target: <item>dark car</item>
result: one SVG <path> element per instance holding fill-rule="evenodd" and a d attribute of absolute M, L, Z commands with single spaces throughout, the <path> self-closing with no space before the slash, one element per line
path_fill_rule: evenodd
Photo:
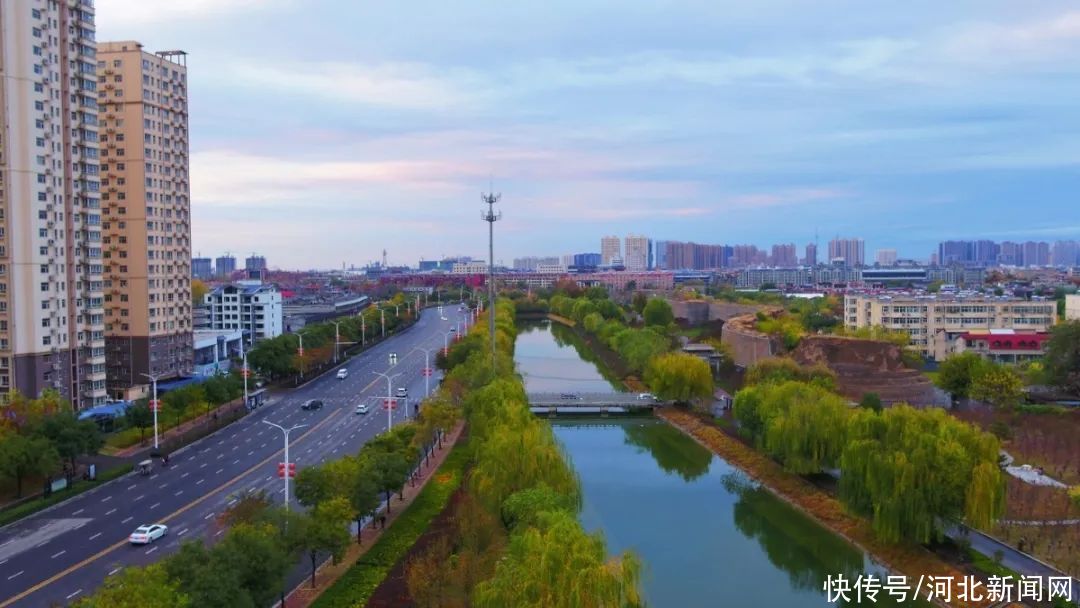
<path fill-rule="evenodd" d="M 320 400 L 311 399 L 306 401 L 301 405 L 301 409 L 311 411 L 321 409 L 323 406 L 323 402 Z"/>

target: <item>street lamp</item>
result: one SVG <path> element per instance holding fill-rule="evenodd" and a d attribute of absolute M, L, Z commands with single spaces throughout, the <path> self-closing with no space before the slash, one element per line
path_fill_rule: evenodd
<path fill-rule="evenodd" d="M 414 347 L 413 351 L 420 351 L 425 353 L 425 366 L 423 372 L 425 379 L 425 399 L 430 397 L 430 378 L 433 372 L 430 363 L 431 352 L 437 349 L 417 347 Z"/>
<path fill-rule="evenodd" d="M 380 309 L 381 325 L 381 332 L 382 338 L 385 338 L 385 310 L 380 306 L 379 311 Z"/>
<path fill-rule="evenodd" d="M 372 372 L 376 375 L 386 379 L 388 388 L 387 399 L 385 404 L 388 414 L 388 424 L 387 431 L 389 432 L 392 427 L 392 410 L 393 412 L 392 403 L 393 399 L 392 390 L 392 383 L 393 379 L 401 375 L 401 373 L 390 375 L 388 373 Z"/>
<path fill-rule="evenodd" d="M 303 355 L 304 355 L 303 343 L 302 334 L 298 333 L 297 334 L 299 341 L 298 355 L 300 359 L 301 371 L 301 377 L 303 377 L 305 372 Z"/>
<path fill-rule="evenodd" d="M 248 382 L 249 370 L 247 362 L 247 357 L 246 350 L 243 343 L 243 339 L 241 336 L 240 344 L 242 359 L 242 372 L 244 387 L 243 385 L 244 395 L 244 402 L 245 408 L 250 408 L 249 394 L 248 389 Z"/>
<path fill-rule="evenodd" d="M 152 374 L 142 373 L 141 375 L 146 377 L 152 381 L 152 398 L 150 402 L 151 409 L 153 413 L 154 435 L 154 446 L 155 452 L 159 447 L 158 416 L 158 410 L 160 406 L 157 396 L 157 382 L 161 375 L 157 374 Z"/>
<path fill-rule="evenodd" d="M 455 331 L 452 329 L 444 333 L 444 356 L 448 355 L 449 338 L 450 334 L 451 336 Z"/>
<path fill-rule="evenodd" d="M 295 425 L 287 429 L 280 425 L 263 419 L 263 422 L 282 431 L 284 436 L 284 464 L 282 471 L 285 485 L 284 489 L 285 499 L 284 498 L 286 512 L 289 510 L 289 479 L 290 475 L 289 458 L 289 434 L 294 430 L 308 426 L 307 424 L 303 424 Z"/>
<path fill-rule="evenodd" d="M 366 324 L 364 315 L 362 310 L 358 315 L 361 319 L 362 339 L 361 343 L 364 347 L 366 344 Z"/>
<path fill-rule="evenodd" d="M 335 366 L 338 362 L 339 358 L 340 330 L 340 322 L 330 321 L 331 323 L 335 325 L 335 341 L 334 360 Z"/>

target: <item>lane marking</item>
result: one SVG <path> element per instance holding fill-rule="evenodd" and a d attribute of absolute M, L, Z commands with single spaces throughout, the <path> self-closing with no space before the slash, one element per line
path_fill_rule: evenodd
<path fill-rule="evenodd" d="M 190 529 L 186 528 L 182 530 L 176 535 L 181 536 L 188 532 L 189 530 Z"/>
<path fill-rule="evenodd" d="M 215 514 L 212 512 L 205 517 L 204 516 L 204 520 L 208 520 L 214 516 Z"/>
<path fill-rule="evenodd" d="M 8 577 L 7 576 L 7 580 L 11 580 L 21 575 L 25 571 L 20 571 Z"/>
<path fill-rule="evenodd" d="M 100 501 L 103 503 L 108 501 L 112 499 L 112 496 L 110 495 L 106 496 Z"/>
<path fill-rule="evenodd" d="M 150 548 L 144 553 L 147 555 L 149 555 L 157 550 L 157 548 L 158 547 L 154 546 Z"/>
<path fill-rule="evenodd" d="M 133 499 L 133 503 L 135 501 L 141 500 L 146 495 L 139 495 Z"/>
<path fill-rule="evenodd" d="M 159 506 L 161 502 L 157 502 L 150 506 L 149 509 L 153 509 Z"/>
<path fill-rule="evenodd" d="M 204 479 L 199 479 L 196 483 L 195 485 L 199 485 L 203 483 L 206 480 Z"/>
<path fill-rule="evenodd" d="M 74 592 L 68 595 L 67 595 L 65 599 L 69 600 L 73 598 L 77 595 L 82 592 L 81 588 Z"/>
<path fill-rule="evenodd" d="M 92 555 L 9 598 L 0 602 L 0 608 L 6 608 L 77 570 L 128 544 L 128 540 L 125 538 Z M 210 491 L 170 514 L 158 520 L 163 523 L 173 520 L 225 488 L 233 485 L 252 472 L 277 458 L 279 454 L 283 453 L 283 449 L 270 455 L 261 461 Z M 326 418 L 312 427 L 295 440 L 298 443 L 317 431 L 325 424 L 333 419 L 341 410 L 335 410 Z M 98 532 L 91 540 L 102 534 Z M 220 530 L 215 536 L 220 534 L 225 530 Z"/>
<path fill-rule="evenodd" d="M 136 486 L 136 484 L 131 484 L 127 489 L 127 491 L 129 491 L 133 490 Z"/>
<path fill-rule="evenodd" d="M 130 516 L 121 521 L 121 524 L 125 524 L 133 519 L 133 516 Z"/>
<path fill-rule="evenodd" d="M 81 513 L 85 510 L 84 508 L 80 508 L 80 509 L 74 512 L 73 511 L 73 515 L 77 515 Z"/>
<path fill-rule="evenodd" d="M 105 516 L 108 516 L 116 512 L 117 510 L 118 509 L 114 508 L 105 513 Z"/>
<path fill-rule="evenodd" d="M 183 494 L 183 490 L 179 490 L 173 495 L 175 496 L 179 496 Z"/>
<path fill-rule="evenodd" d="M 109 572 L 107 576 L 111 576 L 114 575 L 122 569 L 121 567 L 117 567 Z"/>
<path fill-rule="evenodd" d="M 62 550 L 57 553 L 51 556 L 51 559 L 55 559 L 60 556 L 66 553 L 66 550 Z"/>
<path fill-rule="evenodd" d="M 223 472 L 223 471 L 224 470 L 219 468 L 215 473 L 215 474 L 219 474 Z"/>

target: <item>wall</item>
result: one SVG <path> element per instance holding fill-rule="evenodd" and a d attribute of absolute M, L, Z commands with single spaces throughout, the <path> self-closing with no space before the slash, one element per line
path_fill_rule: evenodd
<path fill-rule="evenodd" d="M 773 356 L 774 348 L 769 337 L 753 329 L 756 319 L 755 315 L 749 314 L 730 319 L 723 325 L 721 341 L 730 347 L 736 365 L 746 368 L 765 358 Z"/>

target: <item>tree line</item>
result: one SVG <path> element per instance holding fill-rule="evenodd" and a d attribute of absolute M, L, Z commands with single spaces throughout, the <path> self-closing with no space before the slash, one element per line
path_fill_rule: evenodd
<path fill-rule="evenodd" d="M 997 438 L 951 416 L 939 408 L 917 409 L 901 404 L 882 410 L 870 407 L 854 408 L 842 397 L 832 391 L 827 378 L 790 378 L 783 366 L 773 365 L 769 373 L 751 370 L 747 380 L 756 381 L 736 394 L 733 411 L 741 429 L 756 445 L 792 473 L 813 474 L 840 469 L 839 498 L 846 507 L 870 518 L 877 537 L 889 542 L 912 541 L 923 543 L 939 538 L 943 525 L 961 517 L 973 526 L 986 527 L 1004 512 L 1005 483 L 998 464 L 1000 444 Z"/>
<path fill-rule="evenodd" d="M 384 500 L 389 511 L 394 493 L 400 495 L 415 470 L 441 440 L 443 431 L 455 425 L 460 410 L 443 397 L 425 402 L 416 420 L 399 425 L 365 444 L 355 455 L 300 470 L 295 481 L 295 496 L 307 510 L 287 511 L 263 491 L 236 496 L 237 502 L 220 516 L 216 523 L 227 531 L 220 542 L 209 546 L 200 539 L 185 541 L 177 553 L 148 567 L 130 567 L 108 579 L 98 591 L 75 605 L 81 608 L 230 608 L 235 606 L 256 608 L 270 604 L 285 590 L 286 576 L 300 558 L 310 561 L 312 586 L 319 556 L 328 554 L 335 563 L 343 558 L 351 540 L 350 523 L 357 522 L 356 542 L 360 543 L 364 518 L 373 517 Z"/>

